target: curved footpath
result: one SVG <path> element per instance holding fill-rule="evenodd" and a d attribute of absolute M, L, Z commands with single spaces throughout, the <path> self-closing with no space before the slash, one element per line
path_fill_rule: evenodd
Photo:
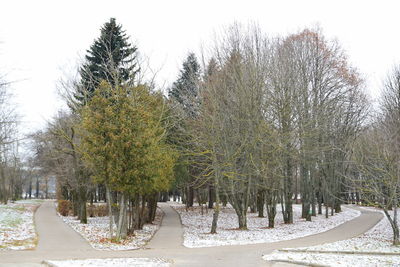
<path fill-rule="evenodd" d="M 179 215 L 167 203 L 158 203 L 165 214 L 161 227 L 147 246 L 143 249 L 127 251 L 101 251 L 95 250 L 78 234 L 61 220 L 57 215 L 52 201 L 45 201 L 35 215 L 36 228 L 39 236 L 39 242 L 36 250 L 16 251 L 0 251 L 0 266 L 12 266 L 16 267 L 41 266 L 40 263 L 44 260 L 60 260 L 75 259 L 132 257 L 155 258 L 161 258 L 173 260 L 175 266 L 272 266 L 266 262 L 262 260 L 262 255 L 270 253 L 276 249 L 309 246 L 348 239 L 362 234 L 379 222 L 382 217 L 381 213 L 355 208 L 361 211 L 360 216 L 337 227 L 325 232 L 296 239 L 271 243 L 247 245 L 225 246 L 202 248 L 187 248 L 183 246 L 183 231 Z M 273 264 L 273 266 L 291 266 L 284 264 Z"/>

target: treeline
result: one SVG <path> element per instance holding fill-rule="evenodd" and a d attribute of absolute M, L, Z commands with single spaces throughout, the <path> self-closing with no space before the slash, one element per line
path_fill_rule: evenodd
<path fill-rule="evenodd" d="M 14 104 L 12 101 L 12 97 L 10 90 L 11 83 L 6 81 L 5 77 L 0 72 L 0 203 L 7 204 L 9 200 L 17 200 L 22 196 L 26 178 L 31 177 L 29 171 L 23 168 L 23 164 L 19 154 L 19 142 L 21 139 L 18 129 L 19 122 L 19 117 Z"/>
<path fill-rule="evenodd" d="M 19 128 L 23 127 L 21 116 L 18 111 L 12 92 L 13 82 L 8 82 L 5 75 L 0 74 L 0 204 L 6 204 L 10 201 L 15 201 L 24 198 L 46 198 L 51 197 L 50 189 L 52 176 L 47 173 L 43 173 L 38 166 L 38 158 L 32 154 L 36 154 L 35 150 L 31 155 L 28 150 L 26 141 L 31 138 L 22 135 Z"/>
<path fill-rule="evenodd" d="M 170 91 L 170 97 L 181 110 L 181 122 L 174 135 L 182 153 L 179 159 L 179 171 L 188 175 L 180 184 L 187 206 L 193 205 L 193 190 L 198 192 L 197 199 L 204 202 L 204 193 L 215 205 L 212 232 L 216 231 L 220 202 L 229 202 L 236 212 L 240 229 L 247 229 L 246 215 L 249 209 L 263 217 L 265 206 L 268 217 L 268 226 L 273 227 L 278 205 L 280 205 L 285 223 L 293 223 L 293 202 L 302 203 L 302 217 L 308 220 L 324 211 L 327 217 L 341 211 L 341 204 L 353 196 L 350 192 L 346 178 L 350 169 L 352 145 L 362 128 L 368 109 L 366 98 L 363 92 L 363 82 L 356 70 L 349 65 L 342 49 L 336 42 L 326 39 L 319 30 L 306 29 L 301 32 L 278 38 L 267 38 L 256 27 L 244 30 L 239 26 L 233 26 L 219 40 L 209 54 L 200 56 L 208 59 L 201 70 L 193 54 L 189 55 L 183 66 L 181 75 Z"/>
<path fill-rule="evenodd" d="M 293 223 L 293 203 L 302 203 L 302 217 L 309 221 L 315 216 L 324 213 L 326 217 L 341 211 L 342 203 L 357 202 L 379 205 L 387 211 L 397 207 L 399 174 L 398 134 L 400 78 L 399 71 L 388 78 L 381 103 L 382 111 L 371 121 L 370 104 L 364 92 L 364 82 L 357 70 L 348 63 L 347 57 L 337 41 L 327 39 L 320 29 L 307 29 L 285 36 L 267 37 L 256 27 L 244 28 L 236 24 L 222 33 L 204 54 L 189 53 L 176 80 L 168 90 L 168 97 L 157 91 L 151 79 L 147 81 L 139 63 L 137 48 L 131 44 L 121 26 L 112 19 L 102 27 L 100 36 L 88 50 L 77 79 L 64 84 L 65 99 L 71 110 L 58 113 L 46 129 L 33 135 L 37 166 L 42 172 L 57 176 L 57 198 L 72 201 L 74 213 L 83 223 L 87 222 L 86 203 L 102 200 L 108 203 L 110 222 L 110 238 L 122 239 L 154 218 L 157 201 L 180 197 L 189 209 L 196 202 L 214 209 L 211 233 L 216 233 L 220 205 L 231 204 L 237 214 L 239 229 L 247 229 L 247 211 L 258 212 L 259 217 L 268 216 L 268 226 L 273 227 L 279 208 L 285 223 Z M 395 217 L 392 224 L 398 236 L 398 229 Z M 117 225 L 115 236 L 113 225 Z"/>

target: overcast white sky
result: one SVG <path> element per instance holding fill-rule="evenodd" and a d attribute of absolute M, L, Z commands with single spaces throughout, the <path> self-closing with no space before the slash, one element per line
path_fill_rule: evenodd
<path fill-rule="evenodd" d="M 400 63 L 400 18 L 398 14 L 400 5 L 398 1 L 326 0 L 283 0 L 265 1 L 245 0 L 240 1 L 226 0 L 180 0 L 143 0 L 139 1 L 101 0 L 68 0 L 60 1 L 0 0 L 0 73 L 6 73 L 9 81 L 18 81 L 11 85 L 24 121 L 23 129 L 25 133 L 43 126 L 62 105 L 56 93 L 56 83 L 64 73 L 69 72 L 93 41 L 99 34 L 99 28 L 111 17 L 115 17 L 138 47 L 141 53 L 149 57 L 154 69 L 162 68 L 158 76 L 159 84 L 169 85 L 176 77 L 182 61 L 189 51 L 198 51 L 201 44 L 207 45 L 214 33 L 236 21 L 244 23 L 257 22 L 264 32 L 271 35 L 286 34 L 297 31 L 305 27 L 320 26 L 327 37 L 336 38 L 348 54 L 350 62 L 362 73 L 367 82 L 367 90 L 376 98 L 382 80 L 395 63 Z"/>

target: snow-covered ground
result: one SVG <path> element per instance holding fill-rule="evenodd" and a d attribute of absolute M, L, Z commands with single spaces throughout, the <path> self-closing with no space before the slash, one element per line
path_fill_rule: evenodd
<path fill-rule="evenodd" d="M 34 213 L 36 209 L 42 201 L 38 200 L 26 200 L 22 201 L 18 201 L 15 203 L 10 203 L 6 205 L 0 205 L 0 250 L 18 250 L 31 249 L 36 246 L 37 238 L 34 223 Z"/>
<path fill-rule="evenodd" d="M 262 258 L 266 260 L 283 261 L 293 261 L 302 262 L 310 264 L 316 264 L 334 266 L 400 266 L 400 247 L 392 246 L 392 229 L 389 222 L 385 216 L 381 221 L 367 232 L 357 237 L 346 240 L 309 247 L 296 248 L 290 249 L 285 249 L 285 251 L 276 251 L 270 255 L 266 255 Z M 380 253 L 399 253 L 399 255 L 377 255 Z M 378 212 L 384 213 L 380 210 L 372 208 L 367 209 Z M 319 250 L 325 253 L 318 253 Z M 336 252 L 334 253 L 326 253 L 327 252 Z M 393 216 L 393 212 L 389 213 Z M 358 253 L 365 253 L 363 254 L 356 254 Z"/>
<path fill-rule="evenodd" d="M 126 267 L 130 266 L 139 267 L 167 267 L 172 266 L 170 262 L 163 259 L 135 258 L 116 258 L 112 259 L 97 259 L 75 260 L 51 261 L 46 261 L 47 264 L 53 267 L 112 267 Z"/>
<path fill-rule="evenodd" d="M 393 234 L 392 229 L 389 222 L 381 210 L 376 209 L 372 208 L 367 209 L 372 210 L 378 212 L 382 212 L 383 216 L 384 216 L 380 222 L 368 231 L 360 236 L 346 240 L 309 247 L 290 249 L 293 250 L 318 251 L 342 251 L 361 252 L 394 253 L 400 253 L 400 247 L 392 246 L 392 242 Z M 394 212 L 389 212 L 392 217 Z"/>
<path fill-rule="evenodd" d="M 347 254 L 327 253 L 311 253 L 289 252 L 277 252 L 277 251 L 271 254 L 263 256 L 263 259 L 269 261 L 282 261 L 295 263 L 311 264 L 309 265 L 315 264 L 329 266 L 349 266 L 347 267 L 361 266 L 365 267 L 372 266 L 400 266 L 400 256 L 374 255 L 351 255 Z"/>
<path fill-rule="evenodd" d="M 219 216 L 217 234 L 209 234 L 211 228 L 212 216 L 213 212 L 210 210 L 202 216 L 199 207 L 190 208 L 186 213 L 185 205 L 173 202 L 170 203 L 180 215 L 184 229 L 184 246 L 189 247 L 204 247 L 228 245 L 239 245 L 259 243 L 266 243 L 293 239 L 322 232 L 329 230 L 339 225 L 360 215 L 360 212 L 355 210 L 344 207 L 342 212 L 326 219 L 323 214 L 312 218 L 312 222 L 308 222 L 301 218 L 301 205 L 294 205 L 294 223 L 288 225 L 283 223 L 281 212 L 279 210 L 275 221 L 275 228 L 271 229 L 267 229 L 268 223 L 267 218 L 260 218 L 254 213 L 249 213 L 247 220 L 249 230 L 237 230 L 238 226 L 237 217 L 233 209 L 229 207 L 222 208 Z"/>
<path fill-rule="evenodd" d="M 164 213 L 159 209 L 157 209 L 155 221 L 151 224 L 145 224 L 142 230 L 135 230 L 135 235 L 127 238 L 119 243 L 111 242 L 109 238 L 109 216 L 101 217 L 94 217 L 92 218 L 88 217 L 88 224 L 82 224 L 74 217 L 70 216 L 64 217 L 60 215 L 64 222 L 71 226 L 74 230 L 83 236 L 90 243 L 93 248 L 100 250 L 128 250 L 141 248 L 148 242 L 159 228 Z"/>

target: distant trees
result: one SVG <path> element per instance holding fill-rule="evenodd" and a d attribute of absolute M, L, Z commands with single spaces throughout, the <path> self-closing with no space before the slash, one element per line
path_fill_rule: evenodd
<path fill-rule="evenodd" d="M 15 109 L 15 105 L 11 101 L 11 96 L 8 87 L 10 84 L 0 79 L 0 203 L 8 204 L 7 203 L 9 199 L 18 199 L 22 194 L 21 168 L 22 166 L 19 157 L 18 148 L 19 150 L 18 119 L 18 115 Z"/>
<path fill-rule="evenodd" d="M 86 205 L 88 194 L 94 186 L 90 178 L 90 172 L 84 165 L 82 159 L 82 154 L 80 150 L 81 137 L 78 132 L 79 118 L 75 113 L 60 112 L 48 125 L 44 131 L 40 131 L 33 135 L 35 154 L 36 167 L 41 169 L 41 176 L 49 175 L 53 175 L 57 177 L 57 191 L 58 198 L 67 199 L 71 200 L 73 204 L 73 212 L 82 223 L 87 223 L 87 218 Z"/>

